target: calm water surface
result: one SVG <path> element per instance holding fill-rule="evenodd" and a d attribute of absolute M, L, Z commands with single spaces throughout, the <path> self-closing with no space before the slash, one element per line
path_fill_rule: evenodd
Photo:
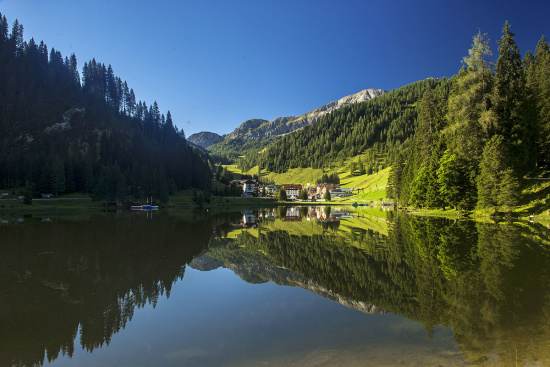
<path fill-rule="evenodd" d="M 0 366 L 471 366 L 550 366 L 550 230 L 532 223 L 482 223 L 415 217 L 370 209 L 304 207 L 251 210 L 219 213 L 106 213 L 80 217 L 4 217 L 0 225 Z"/>

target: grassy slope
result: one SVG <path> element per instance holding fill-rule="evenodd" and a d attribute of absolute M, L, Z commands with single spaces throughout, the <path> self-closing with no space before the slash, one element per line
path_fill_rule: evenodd
<path fill-rule="evenodd" d="M 285 173 L 279 174 L 271 172 L 266 172 L 262 171 L 262 178 L 266 178 L 267 180 L 274 181 L 277 185 L 284 184 L 300 184 L 303 186 L 307 186 L 307 184 L 315 185 L 315 183 L 323 174 L 323 169 L 303 168 L 294 168 Z"/>
<path fill-rule="evenodd" d="M 386 198 L 386 187 L 390 168 L 387 168 L 371 175 L 352 176 L 340 174 L 340 178 L 341 186 L 345 188 L 354 188 L 354 192 L 358 191 L 358 193 L 347 200 L 362 202 L 377 201 Z"/>
<path fill-rule="evenodd" d="M 336 170 L 340 178 L 340 186 L 346 188 L 353 188 L 357 194 L 344 200 L 347 202 L 351 202 L 355 201 L 360 202 L 378 201 L 387 197 L 385 190 L 389 173 L 389 168 L 382 170 L 377 173 L 370 175 L 351 176 L 346 166 Z M 314 185 L 317 180 L 323 175 L 323 169 L 303 168 L 294 168 L 284 173 L 280 174 L 263 170 L 261 171 L 262 179 L 275 182 L 275 184 L 300 184 L 306 188 L 309 184 Z M 236 180 L 243 174 L 256 175 L 258 171 L 258 166 L 254 167 L 247 172 L 243 172 L 234 165 L 226 166 Z M 335 172 L 324 171 L 328 174 Z"/>
<path fill-rule="evenodd" d="M 515 211 L 521 216 L 525 216 L 534 215 L 550 221 L 550 216 L 547 215 L 550 208 L 550 180 L 541 180 L 525 179 L 521 181 L 522 187 L 522 191 L 519 205 Z"/>

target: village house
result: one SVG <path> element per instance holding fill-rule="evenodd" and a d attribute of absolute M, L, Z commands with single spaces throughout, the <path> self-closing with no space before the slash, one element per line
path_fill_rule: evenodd
<path fill-rule="evenodd" d="M 320 184 L 318 185 L 317 186 L 317 192 L 316 194 L 318 198 L 323 198 L 327 190 L 332 194 L 332 190 L 341 187 L 337 184 Z"/>
<path fill-rule="evenodd" d="M 259 186 L 257 182 L 254 180 L 248 179 L 250 180 L 245 180 L 243 183 L 243 196 L 246 197 L 257 196 L 257 191 Z"/>
<path fill-rule="evenodd" d="M 243 180 L 235 180 L 231 181 L 231 184 L 236 185 L 238 185 L 241 189 L 243 193 L 243 197 L 247 197 L 258 196 L 259 192 L 259 185 L 257 181 L 252 179 L 245 179 Z"/>
<path fill-rule="evenodd" d="M 279 191 L 281 186 L 277 185 L 266 185 L 264 186 L 265 190 L 265 193 L 266 197 L 273 197 L 277 195 Z"/>
<path fill-rule="evenodd" d="M 281 186 L 286 190 L 287 199 L 290 200 L 295 200 L 299 198 L 302 189 L 302 185 L 298 184 L 286 184 Z"/>

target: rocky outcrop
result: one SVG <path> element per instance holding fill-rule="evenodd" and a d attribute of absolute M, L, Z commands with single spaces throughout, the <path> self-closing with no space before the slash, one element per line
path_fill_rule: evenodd
<path fill-rule="evenodd" d="M 62 117 L 62 121 L 46 128 L 43 133 L 54 133 L 63 131 L 71 128 L 70 122 L 74 117 L 76 115 L 83 116 L 85 112 L 85 107 L 76 107 L 78 108 L 73 108 L 65 112 Z"/>
<path fill-rule="evenodd" d="M 259 119 L 251 119 L 244 122 L 231 133 L 226 136 L 227 140 L 228 139 L 236 138 L 242 134 L 246 134 L 250 131 L 252 131 L 257 128 L 263 124 L 268 122 L 267 120 Z"/>
<path fill-rule="evenodd" d="M 212 145 L 222 141 L 225 137 L 225 135 L 222 136 L 218 134 L 210 132 L 200 132 L 191 135 L 187 139 L 188 141 L 205 149 Z"/>

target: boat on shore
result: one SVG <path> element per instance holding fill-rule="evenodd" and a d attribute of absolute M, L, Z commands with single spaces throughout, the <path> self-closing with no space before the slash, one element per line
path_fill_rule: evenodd
<path fill-rule="evenodd" d="M 135 205 L 131 206 L 131 210 L 141 211 L 145 211 L 158 210 L 159 208 L 158 206 L 154 205 L 142 204 L 144 205 Z"/>

